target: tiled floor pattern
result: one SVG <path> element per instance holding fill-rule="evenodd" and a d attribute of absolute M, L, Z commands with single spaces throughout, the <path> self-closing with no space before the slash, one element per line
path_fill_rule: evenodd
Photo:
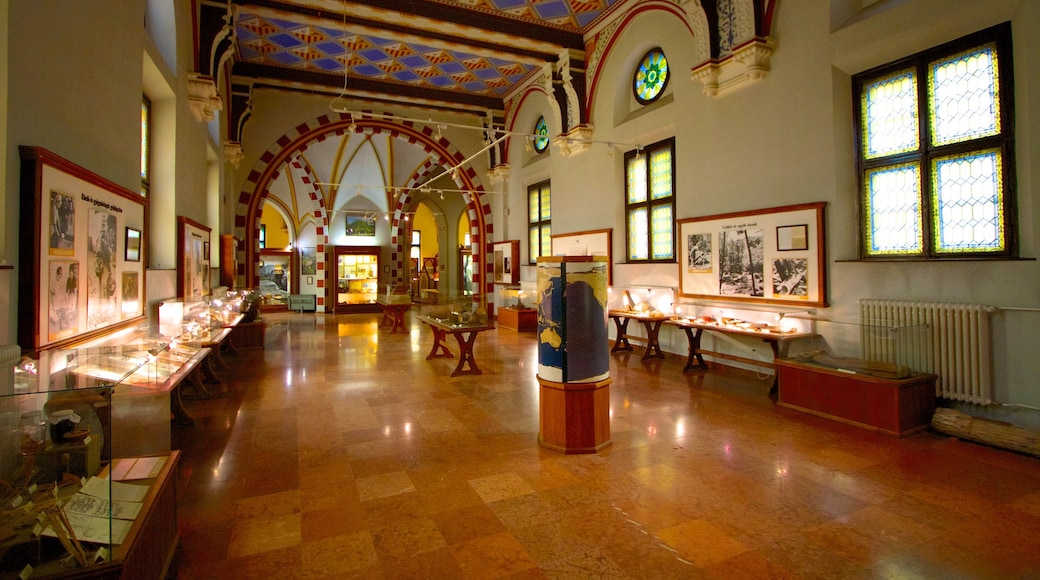
<path fill-rule="evenodd" d="M 174 432 L 175 445 L 183 451 L 178 480 L 182 541 L 170 576 L 182 578 L 1040 578 L 1040 460 L 926 432 L 900 440 L 777 407 L 767 395 L 770 378 L 725 368 L 684 374 L 680 357 L 644 364 L 637 354 L 612 357 L 612 445 L 597 455 L 562 455 L 539 448 L 535 336 L 502 329 L 480 334 L 474 351 L 484 375 L 449 378 L 455 360 L 425 360 L 432 340 L 429 330 L 412 320 L 410 334 L 391 335 L 377 328 L 378 315 L 267 314 L 267 348 L 230 355 L 227 397 L 186 403 L 198 424 Z"/>

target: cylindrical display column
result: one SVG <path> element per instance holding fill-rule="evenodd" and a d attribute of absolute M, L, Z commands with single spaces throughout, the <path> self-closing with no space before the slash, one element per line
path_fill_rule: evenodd
<path fill-rule="evenodd" d="M 600 256 L 559 256 L 537 258 L 539 367 L 538 378 L 540 386 L 540 425 L 539 442 L 543 447 L 565 453 L 594 453 L 610 444 L 609 407 L 609 343 L 607 329 L 607 258 Z"/>

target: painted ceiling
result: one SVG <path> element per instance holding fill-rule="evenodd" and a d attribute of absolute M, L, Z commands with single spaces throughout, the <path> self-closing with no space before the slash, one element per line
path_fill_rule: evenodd
<path fill-rule="evenodd" d="M 281 86 L 322 87 L 327 91 L 350 89 L 378 100 L 436 103 L 465 108 L 497 108 L 505 95 L 567 49 L 583 49 L 583 34 L 625 0 L 231 0 L 230 16 L 235 35 L 233 76 Z"/>

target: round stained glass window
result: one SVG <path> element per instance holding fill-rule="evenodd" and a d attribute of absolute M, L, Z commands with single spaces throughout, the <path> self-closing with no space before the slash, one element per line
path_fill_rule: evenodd
<path fill-rule="evenodd" d="M 534 147 L 537 152 L 540 153 L 544 152 L 547 148 L 549 143 L 548 132 L 548 128 L 544 117 L 539 117 L 539 118 L 535 126 L 534 133 L 536 136 L 533 141 Z"/>
<path fill-rule="evenodd" d="M 667 58 L 659 47 L 649 51 L 641 60 L 634 74 L 633 85 L 634 94 L 638 102 L 642 104 L 648 104 L 660 96 L 667 84 L 669 75 Z"/>

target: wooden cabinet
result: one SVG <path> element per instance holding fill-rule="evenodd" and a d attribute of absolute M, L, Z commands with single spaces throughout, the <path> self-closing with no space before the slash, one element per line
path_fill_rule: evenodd
<path fill-rule="evenodd" d="M 530 308 L 503 307 L 498 309 L 497 314 L 499 327 L 505 328 L 521 332 L 537 331 L 537 310 Z"/>
<path fill-rule="evenodd" d="M 775 364 L 778 373 L 779 405 L 895 436 L 904 436 L 923 430 L 929 426 L 935 409 L 936 375 L 922 374 L 905 379 L 887 379 L 787 360 L 776 360 Z"/>

